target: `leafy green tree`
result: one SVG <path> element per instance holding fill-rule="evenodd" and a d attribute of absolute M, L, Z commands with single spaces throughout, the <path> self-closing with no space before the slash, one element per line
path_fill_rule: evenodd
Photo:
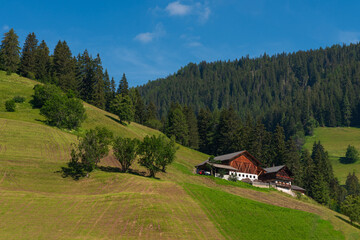
<path fill-rule="evenodd" d="M 139 162 L 140 165 L 146 167 L 150 173 L 150 177 L 155 177 L 155 174 L 160 171 L 165 171 L 167 165 L 171 163 L 174 159 L 177 148 L 176 148 L 174 140 L 166 141 L 165 137 L 161 135 L 157 136 L 154 135 L 150 137 L 146 136 L 143 141 L 140 145 L 139 152 L 140 155 Z"/>
<path fill-rule="evenodd" d="M 120 94 L 118 94 L 112 102 L 111 107 L 111 111 L 118 116 L 121 123 L 123 124 L 127 121 L 129 125 L 134 118 L 134 109 L 133 104 L 131 100 L 129 95 L 126 95 L 124 96 Z"/>
<path fill-rule="evenodd" d="M 348 145 L 345 157 L 345 163 L 349 163 L 348 164 L 357 162 L 359 159 L 359 154 L 355 147 L 350 145 Z"/>
<path fill-rule="evenodd" d="M 50 54 L 49 48 L 47 46 L 44 40 L 43 40 L 37 48 L 36 52 L 35 67 L 35 78 L 45 83 L 50 82 L 51 78 L 50 74 L 51 62 L 49 54 Z"/>
<path fill-rule="evenodd" d="M 84 137 L 78 139 L 78 144 L 73 146 L 70 163 L 71 162 L 78 167 L 77 165 L 80 164 L 80 167 L 86 172 L 91 172 L 95 168 L 102 158 L 108 155 L 109 151 L 109 146 L 112 140 L 112 134 L 109 130 L 104 127 L 100 128 L 101 127 L 95 127 L 97 128 L 87 131 Z"/>
<path fill-rule="evenodd" d="M 19 71 L 21 75 L 29 78 L 34 79 L 35 78 L 36 66 L 36 58 L 38 45 L 38 41 L 34 33 L 30 33 L 27 37 L 25 41 L 24 46 L 22 50 L 22 55 L 20 60 L 20 64 Z"/>
<path fill-rule="evenodd" d="M 40 113 L 45 116 L 49 124 L 62 128 L 74 129 L 78 128 L 85 119 L 86 118 L 85 109 L 82 103 L 79 99 L 66 95 L 56 86 L 46 84 L 48 85 L 35 85 L 34 89 L 34 93 L 32 103 L 34 107 L 41 108 Z"/>
<path fill-rule="evenodd" d="M 20 63 L 20 49 L 19 44 L 18 37 L 12 27 L 8 32 L 4 34 L 4 37 L 1 43 L 0 52 L 1 68 L 6 71 L 9 75 L 17 71 L 19 63 Z"/>
<path fill-rule="evenodd" d="M 355 174 L 355 170 L 352 174 L 350 173 L 348 174 L 345 185 L 346 191 L 347 189 L 347 194 L 350 195 L 359 196 L 360 194 L 360 188 L 359 181 L 356 175 Z"/>
<path fill-rule="evenodd" d="M 31 102 L 35 108 L 41 108 L 45 103 L 48 100 L 54 96 L 63 94 L 61 90 L 62 89 L 60 89 L 54 85 L 48 84 L 42 85 L 38 84 L 34 86 L 34 92 L 33 99 Z"/>
<path fill-rule="evenodd" d="M 15 112 L 16 106 L 15 102 L 12 98 L 11 100 L 7 100 L 5 103 L 5 107 L 7 112 Z"/>
<path fill-rule="evenodd" d="M 349 197 L 348 195 L 342 204 L 341 209 L 341 210 L 344 215 L 348 216 L 351 222 L 351 223 L 356 222 L 358 222 L 359 224 L 360 218 L 360 197 L 358 196 L 349 195 Z"/>
<path fill-rule="evenodd" d="M 127 172 L 137 157 L 138 147 L 140 143 L 139 140 L 135 139 L 125 138 L 119 137 L 115 139 L 113 147 L 114 154 L 116 158 L 119 162 L 121 166 L 121 171 L 123 172 Z"/>

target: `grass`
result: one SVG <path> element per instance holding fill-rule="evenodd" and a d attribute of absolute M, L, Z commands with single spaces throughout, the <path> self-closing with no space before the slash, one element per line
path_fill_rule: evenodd
<path fill-rule="evenodd" d="M 248 185 L 226 182 L 219 179 L 213 179 L 193 174 L 194 166 L 205 160 L 208 156 L 180 145 L 175 162 L 168 167 L 167 173 L 158 173 L 159 180 L 141 176 L 97 170 L 91 173 L 90 177 L 75 181 L 69 178 L 62 178 L 58 171 L 69 160 L 70 144 L 76 141 L 76 135 L 96 126 L 106 126 L 116 135 L 141 139 L 148 134 L 162 134 L 157 131 L 135 123 L 125 126 L 118 123 L 116 116 L 84 103 L 88 117 L 78 131 L 65 131 L 46 125 L 38 109 L 32 109 L 29 102 L 33 93 L 32 89 L 36 82 L 15 75 L 7 76 L 0 70 L 0 239 L 136 239 L 140 238 L 151 239 L 223 239 L 228 237 L 230 231 L 238 232 L 234 224 L 232 231 L 225 219 L 230 218 L 233 205 L 216 200 L 216 204 L 222 205 L 223 219 L 213 218 L 209 213 L 211 205 L 206 200 L 202 200 L 198 194 L 205 194 L 202 198 L 207 198 L 208 186 L 217 194 L 228 197 L 236 202 L 240 201 L 251 201 L 238 197 L 240 196 L 262 202 L 261 206 L 277 205 L 315 213 L 326 221 L 319 220 L 320 225 L 333 225 L 335 229 L 341 229 L 347 239 L 360 239 L 359 230 L 336 217 L 337 214 L 321 206 L 301 202 L 273 191 L 255 191 Z M 17 95 L 26 97 L 25 103 L 17 103 L 17 111 L 13 113 L 4 112 L 4 101 Z M 111 155 L 102 160 L 102 165 L 118 167 L 115 158 Z M 287 228 L 287 222 L 283 221 L 272 231 L 282 231 L 279 226 Z M 135 163 L 133 169 L 140 172 L 146 170 Z M 287 209 L 290 213 L 299 211 Z"/>
<path fill-rule="evenodd" d="M 360 151 L 360 128 L 344 127 L 331 128 L 325 127 L 315 129 L 313 136 L 307 137 L 304 147 L 311 151 L 313 143 L 316 141 L 320 141 L 324 146 L 326 151 L 328 151 L 329 155 L 333 168 L 335 176 L 338 177 L 339 181 L 343 184 L 345 184 L 347 173 L 355 171 L 356 175 L 360 178 L 360 161 L 352 164 L 345 164 L 341 163 L 340 158 L 345 156 L 346 150 L 348 145 L 352 145 Z"/>
<path fill-rule="evenodd" d="M 220 232 L 228 239 L 244 239 L 248 240 L 253 239 L 295 239 L 344 239 L 344 236 L 339 231 L 335 231 L 329 222 L 323 220 L 317 215 L 305 212 L 265 204 L 250 200 L 234 195 L 217 190 L 201 186 L 189 184 L 185 184 L 186 191 L 196 199 L 207 214 L 216 224 Z"/>

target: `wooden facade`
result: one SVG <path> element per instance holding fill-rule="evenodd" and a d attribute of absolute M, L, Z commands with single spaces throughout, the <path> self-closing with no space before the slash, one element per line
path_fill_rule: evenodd
<path fill-rule="evenodd" d="M 260 162 L 253 157 L 247 152 L 246 151 L 237 157 L 231 160 L 229 160 L 229 165 L 235 168 L 240 172 L 259 175 L 263 172 L 263 170 L 260 166 Z"/>

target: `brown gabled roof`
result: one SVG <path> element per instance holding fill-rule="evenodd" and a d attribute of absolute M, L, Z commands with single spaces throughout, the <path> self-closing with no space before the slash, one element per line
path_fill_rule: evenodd
<path fill-rule="evenodd" d="M 226 161 L 234 159 L 238 157 L 243 154 L 247 154 L 251 159 L 258 163 L 259 167 L 261 164 L 262 163 L 258 160 L 247 151 L 245 150 L 244 150 L 236 152 L 227 154 L 214 157 L 214 160 L 221 161 Z M 196 167 L 203 165 L 209 161 L 209 159 L 208 159 L 203 162 L 195 166 Z"/>

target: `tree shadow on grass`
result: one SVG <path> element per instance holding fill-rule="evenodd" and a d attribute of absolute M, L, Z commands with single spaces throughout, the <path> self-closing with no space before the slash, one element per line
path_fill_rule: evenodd
<path fill-rule="evenodd" d="M 98 169 L 105 172 L 117 172 L 122 173 L 120 168 L 116 167 L 104 166 L 98 166 Z M 134 175 L 144 177 L 149 178 L 151 177 L 146 175 L 148 174 L 144 171 L 141 171 L 132 169 L 129 169 L 126 173 Z M 160 179 L 160 178 L 154 177 L 153 179 L 161 180 Z"/>
<path fill-rule="evenodd" d="M 118 123 L 125 126 L 128 125 L 124 122 L 121 122 L 120 120 L 113 117 L 109 115 L 105 115 L 105 116 Z"/>
<path fill-rule="evenodd" d="M 355 162 L 349 162 L 347 158 L 345 157 L 340 157 L 340 163 L 345 164 L 352 164 Z"/>
<path fill-rule="evenodd" d="M 352 223 L 348 220 L 347 220 L 340 216 L 336 215 L 336 217 L 349 224 L 355 227 L 355 228 L 360 229 L 360 225 L 353 223 Z"/>

